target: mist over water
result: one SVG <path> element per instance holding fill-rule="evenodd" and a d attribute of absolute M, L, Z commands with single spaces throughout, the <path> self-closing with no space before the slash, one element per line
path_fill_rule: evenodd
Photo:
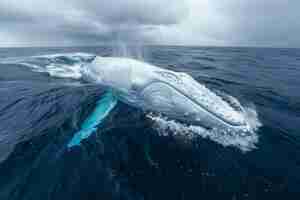
<path fill-rule="evenodd" d="M 131 58 L 143 61 L 144 59 L 145 61 L 146 53 L 146 48 L 141 42 L 137 42 L 134 44 L 130 44 L 120 40 L 116 40 L 114 43 L 113 47 L 113 51 L 112 56 L 115 57 L 124 57 Z"/>

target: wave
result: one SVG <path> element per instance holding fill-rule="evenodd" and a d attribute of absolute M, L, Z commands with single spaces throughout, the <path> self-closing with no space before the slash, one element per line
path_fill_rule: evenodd
<path fill-rule="evenodd" d="M 103 95 L 104 91 L 100 88 L 93 85 L 81 85 L 42 83 L 26 81 L 1 81 L 0 88 L 1 93 L 0 98 L 0 162 L 6 159 L 13 151 L 16 145 L 38 136 L 55 133 L 67 126 L 69 126 L 71 130 L 76 130 L 79 125 L 95 105 L 95 102 Z"/>
<path fill-rule="evenodd" d="M 184 139 L 193 140 L 199 136 L 206 139 L 209 139 L 225 147 L 235 147 L 239 149 L 245 153 L 253 150 L 257 148 L 256 145 L 259 141 L 259 137 L 256 132 L 262 124 L 260 122 L 256 111 L 254 105 L 248 106 L 250 107 L 245 107 L 246 115 L 248 121 L 250 125 L 250 130 L 244 131 L 240 130 L 235 132 L 231 131 L 227 131 L 223 129 L 213 129 L 209 130 L 203 127 L 199 126 L 189 125 L 173 120 L 167 118 L 167 117 L 150 113 L 146 116 L 154 122 L 154 127 L 158 132 L 161 136 L 183 136 Z"/>

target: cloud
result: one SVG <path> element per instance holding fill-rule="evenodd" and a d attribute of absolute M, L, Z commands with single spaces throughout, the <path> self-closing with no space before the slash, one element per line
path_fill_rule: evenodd
<path fill-rule="evenodd" d="M 300 41 L 300 13 L 297 8 L 300 8 L 300 1 L 262 0 L 228 0 L 224 1 L 214 0 L 186 0 L 187 4 L 190 9 L 189 16 L 176 25 L 162 27 L 160 30 L 160 38 L 158 43 L 168 43 L 186 45 L 193 45 L 242 46 L 261 46 L 284 47 L 300 47 Z"/>
<path fill-rule="evenodd" d="M 240 6 L 239 12 L 236 13 L 234 17 L 238 17 L 236 28 L 235 31 L 238 33 L 244 33 L 237 37 L 237 43 L 247 43 L 252 45 L 275 46 L 300 46 L 300 21 L 298 20 L 300 17 L 300 13 L 298 8 L 300 8 L 300 1 L 295 1 L 289 0 L 285 1 L 275 0 L 269 0 L 259 1 L 257 0 L 253 2 L 250 1 L 242 4 Z"/>
<path fill-rule="evenodd" d="M 45 0 L 1 0 L 0 5 L 0 46 L 33 46 L 50 45 L 54 46 L 73 45 L 92 45 L 112 42 L 118 38 L 130 42 L 138 41 L 155 44 L 190 45 L 255 46 L 300 46 L 300 12 L 298 12 L 300 1 L 264 0 L 229 0 L 225 1 L 215 0 L 103 0 L 90 0 L 86 1 L 78 0 L 54 0 L 50 2 Z"/>
<path fill-rule="evenodd" d="M 58 0 L 54 0 L 50 2 L 45 0 L 25 0 L 21 1 L 13 0 L 5 0 L 0 2 L 0 19 L 1 25 L 0 32 L 9 32 L 19 41 L 23 41 L 23 44 L 34 45 L 48 45 L 71 44 L 69 45 L 83 44 L 87 45 L 112 41 L 118 35 L 127 39 L 136 38 L 140 36 L 151 27 L 162 26 L 167 26 L 172 24 L 176 24 L 182 19 L 187 12 L 184 1 L 176 0 L 171 4 L 166 0 L 148 0 L 144 1 L 136 0 L 113 0 L 115 1 L 105 0 L 100 1 L 94 0 L 87 1 L 75 0 L 68 0 L 62 1 Z M 0 38 L 0 44 L 7 44 L 6 38 Z"/>
<path fill-rule="evenodd" d="M 214 27 L 220 27 L 218 28 L 210 28 L 207 26 L 208 35 L 213 35 L 213 37 L 224 41 L 229 45 L 258 46 L 278 46 L 295 47 L 300 46 L 300 40 L 299 36 L 300 32 L 300 12 L 298 11 L 300 6 L 300 1 L 286 0 L 288 1 L 276 0 L 246 0 L 242 1 L 238 0 L 229 0 L 225 1 L 209 0 L 212 10 L 210 13 L 220 20 L 218 20 L 213 23 L 208 19 L 205 21 L 210 21 L 209 24 Z"/>

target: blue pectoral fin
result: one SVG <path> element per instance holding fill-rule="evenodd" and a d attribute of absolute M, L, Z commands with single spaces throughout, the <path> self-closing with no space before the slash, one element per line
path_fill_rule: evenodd
<path fill-rule="evenodd" d="M 68 148 L 72 148 L 72 147 L 80 145 L 81 141 L 87 138 L 93 134 L 97 129 L 97 127 L 113 109 L 117 103 L 117 99 L 116 98 L 112 92 L 108 92 L 98 101 L 94 110 L 83 123 L 80 130 L 76 133 L 74 135 L 70 142 L 68 144 Z"/>

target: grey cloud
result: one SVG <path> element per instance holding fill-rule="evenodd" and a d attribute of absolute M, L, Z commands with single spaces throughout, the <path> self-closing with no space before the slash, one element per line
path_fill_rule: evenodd
<path fill-rule="evenodd" d="M 68 0 L 62 1 L 58 0 L 54 0 L 50 2 L 45 0 L 36 1 L 32 0 L 25 0 L 21 2 L 16 0 L 5 0 L 0 2 L 0 24 L 1 22 L 0 32 L 10 32 L 12 35 L 25 43 L 36 45 L 40 43 L 59 44 L 59 40 L 66 42 L 77 44 L 86 43 L 87 45 L 94 44 L 97 40 L 99 43 L 113 41 L 116 33 L 126 39 L 142 37 L 141 30 L 146 30 L 145 27 L 152 26 L 166 26 L 177 23 L 183 18 L 187 11 L 183 1 L 175 0 L 170 7 L 168 0 L 148 0 L 144 1 L 136 0 L 113 0 L 115 1 L 105 0 L 100 1 L 94 0 L 85 1 L 77 0 Z M 5 38 L 0 38 L 0 45 L 5 42 Z"/>
<path fill-rule="evenodd" d="M 217 10 L 228 19 L 233 22 L 233 26 L 230 32 L 232 36 L 231 40 L 233 44 L 238 45 L 265 46 L 286 46 L 295 47 L 300 46 L 300 20 L 300 14 L 299 10 L 300 6 L 300 1 L 290 0 L 282 1 L 284 0 L 263 0 L 265 1 L 255 0 L 247 1 L 229 0 L 230 4 L 222 3 L 216 4 Z"/>
<path fill-rule="evenodd" d="M 169 41 L 173 44 L 192 45 L 211 45 L 234 46 L 261 46 L 284 47 L 300 47 L 300 17 L 300 12 L 298 11 L 300 7 L 300 1 L 292 0 L 230 0 L 223 1 L 217 0 L 186 0 L 190 9 L 189 17 L 182 22 L 174 26 L 163 27 L 161 31 L 161 38 L 158 43 L 164 42 L 169 38 L 173 38 Z"/>
<path fill-rule="evenodd" d="M 119 23 L 142 24 L 152 25 L 169 24 L 176 24 L 183 18 L 187 11 L 185 6 L 185 2 L 181 0 L 176 0 L 171 3 L 166 0 L 148 0 L 144 1 L 136 0 L 116 0 L 112 1 L 108 0 L 97 1 L 95 0 L 86 2 L 80 1 L 82 8 L 87 8 L 100 20 L 110 24 L 110 23 L 121 24 Z"/>
<path fill-rule="evenodd" d="M 300 47 L 300 11 L 300 1 L 292 0 L 228 0 L 224 1 L 216 0 L 100 0 L 52 0 L 51 2 L 44 0 L 0 0 L 0 46 L 9 45 L 87 45 L 111 42 L 118 38 L 131 42 L 138 40 L 142 42 L 158 44 L 197 45 L 210 45 L 265 46 L 283 46 Z"/>

